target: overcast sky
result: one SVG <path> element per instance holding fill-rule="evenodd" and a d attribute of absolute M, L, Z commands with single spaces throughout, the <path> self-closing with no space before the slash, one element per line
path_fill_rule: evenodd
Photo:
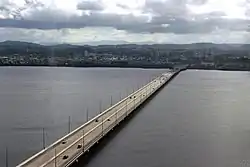
<path fill-rule="evenodd" d="M 108 43 L 122 42 L 141 43 L 181 43 L 204 42 L 227 43 L 250 43 L 250 25 L 250 0 L 0 0 L 0 41 L 11 40 L 16 40 L 41 43 L 89 43 L 91 44 L 100 41 Z"/>

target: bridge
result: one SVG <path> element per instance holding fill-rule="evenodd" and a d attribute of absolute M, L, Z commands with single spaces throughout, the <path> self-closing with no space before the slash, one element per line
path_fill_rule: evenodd
<path fill-rule="evenodd" d="M 20 164 L 16 167 L 66 167 L 71 165 L 78 160 L 78 158 L 90 150 L 93 145 L 94 145 L 108 133 L 114 129 L 122 121 L 134 111 L 150 97 L 157 91 L 165 85 L 175 77 L 182 70 L 180 69 L 176 70 L 169 71 L 157 77 L 147 84 L 115 104 L 98 115 L 79 127 L 73 131 L 31 157 Z"/>

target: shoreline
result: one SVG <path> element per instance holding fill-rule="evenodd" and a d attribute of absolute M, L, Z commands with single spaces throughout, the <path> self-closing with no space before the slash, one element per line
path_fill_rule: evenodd
<path fill-rule="evenodd" d="M 125 66 L 117 65 L 93 65 L 79 66 L 75 66 L 67 65 L 69 66 L 61 65 L 0 65 L 0 67 L 65 67 L 82 68 L 133 68 L 150 69 L 173 69 L 173 67 L 169 66 L 161 65 L 163 66 L 155 65 L 129 65 Z M 209 68 L 189 68 L 188 66 L 187 70 L 206 70 L 223 71 L 249 71 L 250 73 L 250 69 L 233 69 L 227 68 L 223 69 Z"/>

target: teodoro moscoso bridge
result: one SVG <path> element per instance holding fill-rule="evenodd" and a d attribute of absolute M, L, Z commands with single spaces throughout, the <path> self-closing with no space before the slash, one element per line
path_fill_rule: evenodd
<path fill-rule="evenodd" d="M 91 149 L 96 143 L 117 126 L 137 108 L 147 100 L 156 92 L 170 81 L 184 69 L 175 69 L 162 74 L 147 84 L 131 94 L 112 106 L 79 127 L 70 133 L 55 142 L 49 146 L 26 160 L 16 167 L 64 167 L 71 166 L 75 162 L 83 155 Z"/>

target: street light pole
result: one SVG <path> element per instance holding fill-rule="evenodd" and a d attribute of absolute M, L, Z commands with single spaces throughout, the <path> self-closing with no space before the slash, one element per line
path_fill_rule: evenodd
<path fill-rule="evenodd" d="M 69 115 L 68 120 L 68 133 L 70 133 L 71 129 L 71 117 Z"/>
<path fill-rule="evenodd" d="M 113 101 L 112 96 L 111 94 L 110 101 L 110 105 L 111 107 L 113 102 L 112 99 Z"/>
<path fill-rule="evenodd" d="M 102 101 L 100 99 L 99 106 L 99 112 L 101 115 L 102 111 Z"/>
<path fill-rule="evenodd" d="M 86 119 L 88 123 L 88 116 L 89 118 L 88 114 L 89 115 L 88 111 L 88 107 L 87 106 L 86 113 Z"/>
<path fill-rule="evenodd" d="M 45 130 L 46 129 L 42 128 L 43 141 L 43 149 L 45 149 Z"/>

